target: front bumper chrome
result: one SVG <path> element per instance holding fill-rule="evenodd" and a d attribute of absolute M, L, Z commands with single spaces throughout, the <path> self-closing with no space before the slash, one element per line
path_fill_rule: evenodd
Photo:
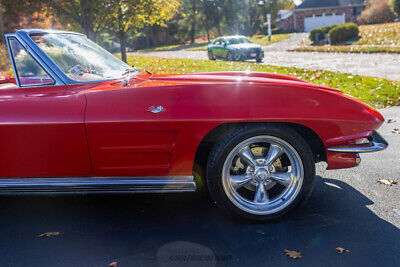
<path fill-rule="evenodd" d="M 385 149 L 389 146 L 388 145 L 387 141 L 379 134 L 376 132 L 368 139 L 370 143 L 357 144 L 353 144 L 338 146 L 328 148 L 327 150 L 331 152 L 346 153 L 367 153 L 380 151 Z"/>

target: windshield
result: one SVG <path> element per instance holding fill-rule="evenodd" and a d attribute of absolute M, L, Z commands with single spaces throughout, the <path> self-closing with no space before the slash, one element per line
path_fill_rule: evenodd
<path fill-rule="evenodd" d="M 67 76 L 76 81 L 96 81 L 108 79 L 116 79 L 121 78 L 126 75 L 130 75 L 134 69 L 111 54 L 84 36 L 75 34 L 63 33 L 51 33 L 47 34 L 30 36 L 37 44 L 54 62 Z"/>
<path fill-rule="evenodd" d="M 227 39 L 227 44 L 229 45 L 236 44 L 251 43 L 252 43 L 251 41 L 243 37 L 239 38 L 233 38 Z"/>

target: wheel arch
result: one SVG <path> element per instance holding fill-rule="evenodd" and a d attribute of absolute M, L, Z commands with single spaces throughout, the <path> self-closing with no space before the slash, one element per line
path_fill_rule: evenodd
<path fill-rule="evenodd" d="M 253 126 L 251 127 L 274 125 L 281 125 L 288 126 L 302 136 L 310 147 L 313 153 L 316 162 L 327 161 L 326 150 L 324 145 L 321 139 L 315 131 L 308 127 L 300 124 L 283 122 L 265 122 L 261 123 L 255 122 L 257 123 L 227 123 L 219 125 L 210 131 L 201 141 L 196 151 L 193 169 L 193 173 L 199 185 L 201 186 L 205 184 L 205 174 L 208 157 L 215 143 L 221 140 L 239 127 L 244 125 Z"/>

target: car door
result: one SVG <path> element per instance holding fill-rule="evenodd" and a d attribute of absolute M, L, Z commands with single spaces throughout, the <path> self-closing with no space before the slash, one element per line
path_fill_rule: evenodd
<path fill-rule="evenodd" d="M 16 37 L 7 37 L 7 43 L 18 87 L 7 87 L 0 92 L 0 177 L 4 178 L 51 177 L 83 177 L 92 175 L 89 155 L 84 126 L 84 118 L 86 103 L 85 95 L 72 91 L 68 86 L 56 83 L 56 79 L 30 49 L 29 47 Z"/>
<path fill-rule="evenodd" d="M 221 57 L 222 53 L 221 55 L 222 43 L 222 39 L 220 38 L 216 40 L 215 39 L 214 43 L 212 47 L 212 51 L 214 55 L 214 56 Z"/>
<path fill-rule="evenodd" d="M 221 43 L 220 56 L 220 57 L 225 58 L 226 58 L 229 51 L 227 47 L 227 43 L 225 39 L 222 39 Z"/>

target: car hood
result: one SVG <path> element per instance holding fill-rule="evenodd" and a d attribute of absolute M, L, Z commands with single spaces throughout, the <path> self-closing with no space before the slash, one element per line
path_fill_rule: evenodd
<path fill-rule="evenodd" d="M 228 48 L 235 49 L 244 49 L 257 48 L 261 48 L 261 46 L 257 44 L 251 43 L 243 43 L 241 44 L 236 44 L 228 45 Z"/>
<path fill-rule="evenodd" d="M 136 76 L 130 80 L 129 86 L 126 86 L 126 81 L 124 80 L 105 82 L 98 84 L 94 84 L 89 89 L 86 84 L 86 92 L 121 89 L 155 87 L 183 86 L 193 90 L 199 86 L 204 85 L 208 85 L 216 89 L 218 85 L 225 85 L 232 86 L 232 88 L 241 88 L 242 90 L 246 90 L 253 86 L 261 85 L 266 88 L 269 86 L 278 86 L 282 88 L 289 87 L 300 87 L 318 90 L 337 92 L 342 95 L 341 91 L 327 87 L 313 84 L 297 78 L 290 76 L 279 74 L 259 72 L 242 72 L 209 72 L 201 73 L 179 74 L 142 75 Z"/>
<path fill-rule="evenodd" d="M 314 87 L 321 87 L 291 76 L 278 74 L 259 72 L 207 72 L 205 73 L 179 74 L 167 75 L 153 75 L 148 78 L 146 82 L 142 83 L 143 86 L 149 86 L 149 83 L 155 83 L 159 86 L 173 84 L 213 84 L 217 83 L 254 84 L 283 84 L 302 85 Z M 338 91 L 334 89 L 326 88 L 328 89 Z"/>

